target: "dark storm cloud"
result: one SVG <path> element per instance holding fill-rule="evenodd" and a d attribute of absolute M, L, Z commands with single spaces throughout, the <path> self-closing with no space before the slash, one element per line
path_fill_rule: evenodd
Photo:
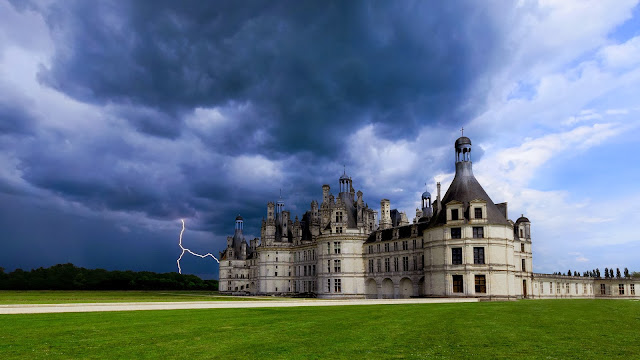
<path fill-rule="evenodd" d="M 81 100 L 99 103 L 126 103 L 165 112 L 155 120 L 134 114 L 129 117 L 139 130 L 155 135 L 174 137 L 180 132 L 180 114 L 195 107 L 214 107 L 236 102 L 252 104 L 257 110 L 239 121 L 247 126 L 225 135 L 240 138 L 246 129 L 270 123 L 270 136 L 265 141 L 265 148 L 283 152 L 311 150 L 334 154 L 343 146 L 344 137 L 364 123 L 378 123 L 384 137 L 410 138 L 418 125 L 430 122 L 460 122 L 478 105 L 469 101 L 479 76 L 493 64 L 496 34 L 483 6 L 454 3 L 396 2 L 243 2 L 240 7 L 236 2 L 165 1 L 107 2 L 79 2 L 54 4 L 44 12 L 59 44 L 52 66 L 39 74 L 41 81 Z"/>
<path fill-rule="evenodd" d="M 189 220 L 188 229 L 204 231 L 219 241 L 206 251 L 221 250 L 224 236 L 232 233 L 236 214 L 245 217 L 245 234 L 258 236 L 268 201 L 277 201 L 280 188 L 292 217 L 303 215 L 312 199 L 321 199 L 321 185 L 328 182 L 334 191 L 344 163 L 352 175 L 350 158 L 363 149 L 351 149 L 355 132 L 370 124 L 379 138 L 413 140 L 427 123 L 441 130 L 465 120 L 483 103 L 481 77 L 494 66 L 498 41 L 494 25 L 483 6 L 453 2 L 282 2 L 120 1 L 63 1 L 45 5 L 16 1 L 19 11 L 37 11 L 44 16 L 53 40 L 54 53 L 37 75 L 41 85 L 60 91 L 76 101 L 55 99 L 58 108 L 33 114 L 25 101 L 0 101 L 0 147 L 10 150 L 23 186 L 41 191 L 42 209 L 36 210 L 24 199 L 5 206 L 20 205 L 22 216 L 34 219 L 31 229 L 9 229 L 6 238 L 17 239 L 28 237 L 50 255 L 45 262 L 30 261 L 21 266 L 38 266 L 80 259 L 77 265 L 134 268 L 144 262 L 149 270 L 168 271 L 167 264 L 174 265 L 175 235 L 141 228 L 130 233 L 120 231 L 114 219 L 96 219 L 113 211 L 130 215 L 134 222 Z M 442 164 L 425 162 L 410 175 L 387 179 L 395 187 L 421 186 Z M 367 180 L 380 188 L 365 188 L 365 179 L 354 178 L 355 190 L 363 190 L 369 206 L 376 208 L 381 197 L 391 197 L 390 188 L 379 179 Z M 59 212 L 78 204 L 90 209 L 85 220 Z M 0 192 L 18 193 L 14 179 L 0 178 Z M 53 221 L 68 227 L 49 240 L 46 229 L 56 226 Z M 48 251 L 60 244 L 74 249 L 67 260 L 63 251 Z M 0 218 L 4 226 L 16 220 L 15 216 Z M 435 161 L 433 156 L 420 155 L 424 161 Z M 145 250 L 156 247 L 162 256 Z M 428 150 L 432 144 L 415 144 Z M 166 239 L 161 247 L 153 241 Z"/>

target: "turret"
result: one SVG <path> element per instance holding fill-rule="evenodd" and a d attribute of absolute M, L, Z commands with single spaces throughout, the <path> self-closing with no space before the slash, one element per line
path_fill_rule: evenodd
<path fill-rule="evenodd" d="M 267 207 L 267 220 L 274 220 L 275 218 L 275 206 L 273 202 L 268 202 Z"/>
<path fill-rule="evenodd" d="M 436 207 L 436 211 L 438 212 L 442 209 L 441 200 L 441 186 L 440 182 L 437 182 L 437 192 Z"/>
<path fill-rule="evenodd" d="M 380 229 L 384 229 L 391 228 L 392 226 L 392 222 L 390 212 L 390 201 L 387 199 L 382 199 L 380 205 L 381 203 L 381 210 L 379 226 Z"/>
<path fill-rule="evenodd" d="M 432 214 L 432 210 L 431 195 L 428 191 L 425 191 L 422 195 L 421 199 L 422 217 L 429 218 L 431 218 Z"/>
<path fill-rule="evenodd" d="M 330 186 L 326 184 L 322 186 L 323 198 L 323 203 L 327 203 L 329 200 L 330 190 Z"/>
<path fill-rule="evenodd" d="M 239 215 L 238 215 L 235 220 L 235 230 L 234 234 L 238 234 L 242 235 L 243 227 L 243 218 Z"/>
<path fill-rule="evenodd" d="M 514 227 L 515 235 L 521 240 L 531 240 L 530 225 L 531 225 L 529 219 L 521 215 L 521 217 L 517 219 Z"/>
<path fill-rule="evenodd" d="M 285 204 L 281 196 L 280 197 L 276 203 L 276 218 L 279 218 L 279 214 L 280 216 L 284 210 L 284 209 Z"/>
<path fill-rule="evenodd" d="M 462 136 L 456 140 L 455 145 L 455 149 L 456 163 L 463 162 L 471 162 L 470 151 L 471 153 L 471 140 L 467 137 Z"/>
<path fill-rule="evenodd" d="M 467 137 L 462 136 L 456 140 L 454 145 L 456 162 L 455 163 L 456 170 L 454 178 L 442 200 L 440 198 L 440 184 L 438 184 L 438 190 L 437 205 L 438 211 L 436 220 L 438 224 L 446 224 L 450 222 L 458 224 L 462 221 L 471 221 L 497 225 L 508 225 L 509 223 L 502 210 L 494 203 L 473 175 L 471 157 L 471 140 Z"/>
<path fill-rule="evenodd" d="M 314 200 L 311 203 L 311 217 L 312 223 L 315 222 L 319 222 L 318 201 Z"/>

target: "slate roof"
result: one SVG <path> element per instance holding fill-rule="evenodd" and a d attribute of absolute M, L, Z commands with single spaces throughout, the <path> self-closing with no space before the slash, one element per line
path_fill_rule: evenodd
<path fill-rule="evenodd" d="M 487 223 L 494 224 L 507 225 L 508 221 L 491 199 L 473 175 L 471 162 L 458 162 L 456 165 L 456 174 L 451 184 L 441 202 L 444 208 L 446 208 L 446 204 L 454 200 L 462 202 L 465 213 L 465 218 L 469 219 L 469 202 L 478 199 L 487 201 Z M 441 211 L 436 215 L 435 224 L 446 224 L 446 211 Z"/>

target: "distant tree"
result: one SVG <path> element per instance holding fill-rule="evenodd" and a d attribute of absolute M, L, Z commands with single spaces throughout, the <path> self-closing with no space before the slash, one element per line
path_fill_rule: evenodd
<path fill-rule="evenodd" d="M 621 278 L 622 276 L 621 277 L 621 272 L 619 268 L 616 268 L 616 276 L 617 278 Z"/>
<path fill-rule="evenodd" d="M 632 278 L 640 278 L 640 272 L 632 272 L 631 275 Z"/>
<path fill-rule="evenodd" d="M 205 281 L 194 275 L 183 275 L 176 273 L 169 273 L 159 274 L 151 272 L 116 271 L 107 271 L 103 269 L 90 269 L 80 268 L 70 264 L 57 264 L 49 268 L 38 268 L 28 272 L 18 269 L 8 274 L 0 273 L 0 289 L 49 290 L 58 290 L 67 289 L 79 290 L 83 289 L 94 290 L 178 290 L 186 289 L 195 290 L 218 290 L 218 280 L 211 280 Z"/>
<path fill-rule="evenodd" d="M 624 270 L 624 276 L 625 278 L 629 278 L 629 272 L 628 268 L 625 267 Z"/>
<path fill-rule="evenodd" d="M 609 272 L 608 268 L 605 268 L 604 272 L 605 278 L 609 278 Z"/>
<path fill-rule="evenodd" d="M 578 272 L 576 271 L 574 271 L 574 276 L 580 276 Z"/>
<path fill-rule="evenodd" d="M 569 269 L 567 273 L 567 276 L 571 276 L 572 274 L 571 270 Z"/>
<path fill-rule="evenodd" d="M 599 278 L 601 275 L 599 268 L 596 268 L 595 271 L 595 276 Z"/>

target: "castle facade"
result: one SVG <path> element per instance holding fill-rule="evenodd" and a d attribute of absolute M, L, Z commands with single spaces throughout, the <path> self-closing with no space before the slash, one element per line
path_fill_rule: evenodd
<path fill-rule="evenodd" d="M 534 273 L 532 261 L 531 222 L 523 215 L 515 221 L 509 220 L 506 203 L 495 204 L 472 174 L 471 141 L 468 137 L 459 137 L 455 143 L 455 177 L 442 198 L 439 183 L 435 200 L 428 191 L 422 194 L 421 206 L 410 224 L 405 213 L 392 209 L 388 198 L 380 201 L 380 216 L 363 201 L 363 193 L 354 191 L 351 178 L 344 174 L 339 178 L 339 191 L 337 197 L 332 194 L 329 185 L 322 185 L 322 202 L 312 201 L 308 211 L 293 220 L 282 199 L 267 204 L 267 217 L 262 221 L 261 237 L 246 242 L 243 235 L 243 218 L 237 216 L 234 237 L 227 237 L 227 247 L 220 255 L 219 289 L 221 293 L 264 295 L 296 295 L 326 298 L 401 298 L 416 296 L 447 297 L 475 297 L 497 299 L 577 297 L 636 297 L 636 287 L 640 286 L 640 279 L 620 278 L 616 279 L 540 274 Z"/>

